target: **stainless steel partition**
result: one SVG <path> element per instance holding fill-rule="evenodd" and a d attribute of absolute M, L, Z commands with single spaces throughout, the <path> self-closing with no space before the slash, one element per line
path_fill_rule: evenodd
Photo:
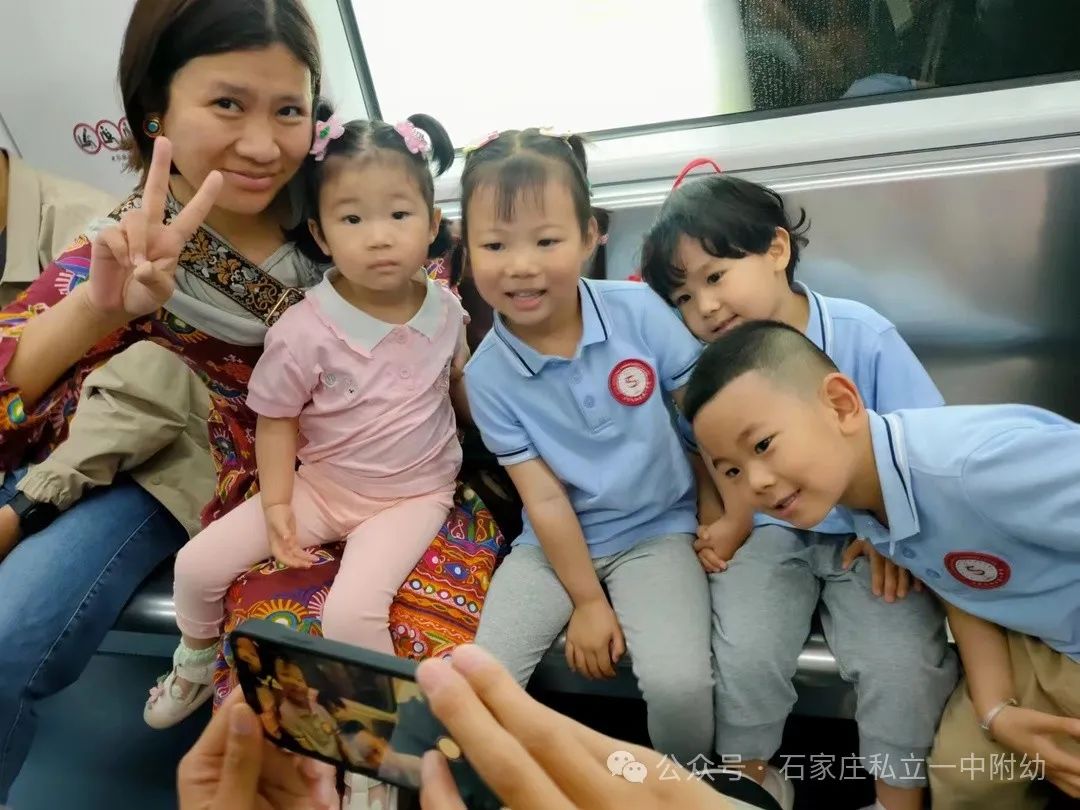
<path fill-rule="evenodd" d="M 1080 140 L 1067 138 L 902 156 L 883 156 L 836 164 L 769 169 L 742 173 L 782 192 L 791 206 L 804 206 L 811 220 L 810 243 L 797 275 L 820 293 L 861 300 L 890 318 L 921 357 L 949 403 L 1025 402 L 1049 408 L 1080 420 L 1080 378 L 1073 369 L 1080 356 L 1080 321 L 1074 313 L 1080 292 Z M 642 232 L 656 214 L 658 194 L 653 193 L 646 204 L 627 204 L 615 210 L 609 272 L 612 278 L 632 267 Z"/>

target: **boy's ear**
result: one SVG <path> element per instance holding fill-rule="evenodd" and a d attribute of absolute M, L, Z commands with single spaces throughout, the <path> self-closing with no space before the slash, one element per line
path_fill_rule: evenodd
<path fill-rule="evenodd" d="M 319 247 L 326 256 L 332 256 L 328 245 L 322 233 L 319 223 L 313 218 L 308 218 L 308 225 L 309 231 Z"/>
<path fill-rule="evenodd" d="M 777 270 L 786 274 L 787 267 L 790 261 L 791 253 L 791 237 L 788 231 L 778 226 L 775 231 L 774 237 L 767 250 L 767 254 Z"/>
<path fill-rule="evenodd" d="M 851 436 L 858 428 L 866 410 L 860 394 L 853 380 L 840 372 L 835 372 L 826 376 L 822 382 L 820 392 L 821 400 L 835 420 L 842 434 Z"/>
<path fill-rule="evenodd" d="M 599 238 L 599 225 L 594 215 L 589 220 L 586 236 L 586 244 L 587 252 L 591 258 L 598 246 Z"/>

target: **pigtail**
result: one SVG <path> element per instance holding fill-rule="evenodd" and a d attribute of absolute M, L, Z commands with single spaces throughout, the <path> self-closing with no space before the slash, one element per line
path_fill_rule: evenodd
<path fill-rule="evenodd" d="M 309 226 L 309 219 L 318 220 L 319 166 L 314 155 L 308 152 L 294 181 L 298 183 L 301 190 L 299 217 L 296 226 L 285 231 L 286 238 L 295 244 L 301 254 L 316 264 L 327 264 L 332 259 L 324 253 L 312 235 Z M 312 131 L 316 122 L 329 120 L 334 113 L 333 105 L 326 98 L 318 98 L 313 106 Z"/>
<path fill-rule="evenodd" d="M 456 288 L 460 287 L 467 274 L 466 260 L 467 256 L 466 247 L 463 237 L 455 242 L 452 241 L 453 246 L 448 259 L 449 271 L 450 276 L 449 281 L 451 287 Z"/>
<path fill-rule="evenodd" d="M 434 176 L 439 177 L 449 169 L 455 159 L 455 151 L 452 140 L 443 126 L 434 118 L 425 114 L 413 114 L 407 119 L 410 123 L 426 135 L 432 147 L 430 161 Z"/>
<path fill-rule="evenodd" d="M 610 224 L 610 212 L 604 208 L 592 207 L 592 215 L 598 224 L 599 239 L 598 244 L 588 271 L 587 276 L 592 279 L 607 279 L 606 264 L 606 249 Z"/>
<path fill-rule="evenodd" d="M 446 218 L 441 219 L 437 233 L 428 250 L 428 258 L 433 259 L 445 255 L 453 245 L 453 241 L 450 229 L 450 224 Z M 453 269 L 451 263 L 451 275 Z"/>
<path fill-rule="evenodd" d="M 586 152 L 586 148 L 588 141 L 582 136 L 578 134 L 569 134 L 564 137 L 565 141 L 573 154 L 574 158 L 581 170 L 584 177 L 588 178 L 588 162 Z"/>

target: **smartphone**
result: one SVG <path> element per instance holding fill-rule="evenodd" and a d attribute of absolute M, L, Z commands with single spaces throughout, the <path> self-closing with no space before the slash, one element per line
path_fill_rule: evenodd
<path fill-rule="evenodd" d="M 427 750 L 436 749 L 445 754 L 466 805 L 477 810 L 501 807 L 501 803 L 480 780 L 439 721 L 431 713 L 415 681 L 416 662 L 305 634 L 266 620 L 247 620 L 229 636 L 238 676 L 246 701 L 259 717 L 266 737 L 278 746 L 411 791 L 420 788 L 420 759 Z"/>

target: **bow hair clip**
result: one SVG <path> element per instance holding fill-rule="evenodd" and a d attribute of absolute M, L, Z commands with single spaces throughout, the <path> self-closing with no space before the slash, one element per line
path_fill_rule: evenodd
<path fill-rule="evenodd" d="M 410 121 L 406 120 L 395 124 L 394 128 L 403 139 L 408 150 L 413 154 L 422 156 L 425 160 L 430 159 L 433 149 L 429 135 Z"/>
<path fill-rule="evenodd" d="M 313 144 L 309 154 L 314 155 L 317 163 L 325 159 L 327 147 L 330 141 L 341 137 L 345 132 L 344 126 L 336 112 L 327 121 L 317 121 L 315 125 Z"/>
<path fill-rule="evenodd" d="M 483 138 L 467 147 L 462 152 L 467 155 L 484 147 L 500 137 L 501 133 L 498 130 L 487 133 Z"/>

